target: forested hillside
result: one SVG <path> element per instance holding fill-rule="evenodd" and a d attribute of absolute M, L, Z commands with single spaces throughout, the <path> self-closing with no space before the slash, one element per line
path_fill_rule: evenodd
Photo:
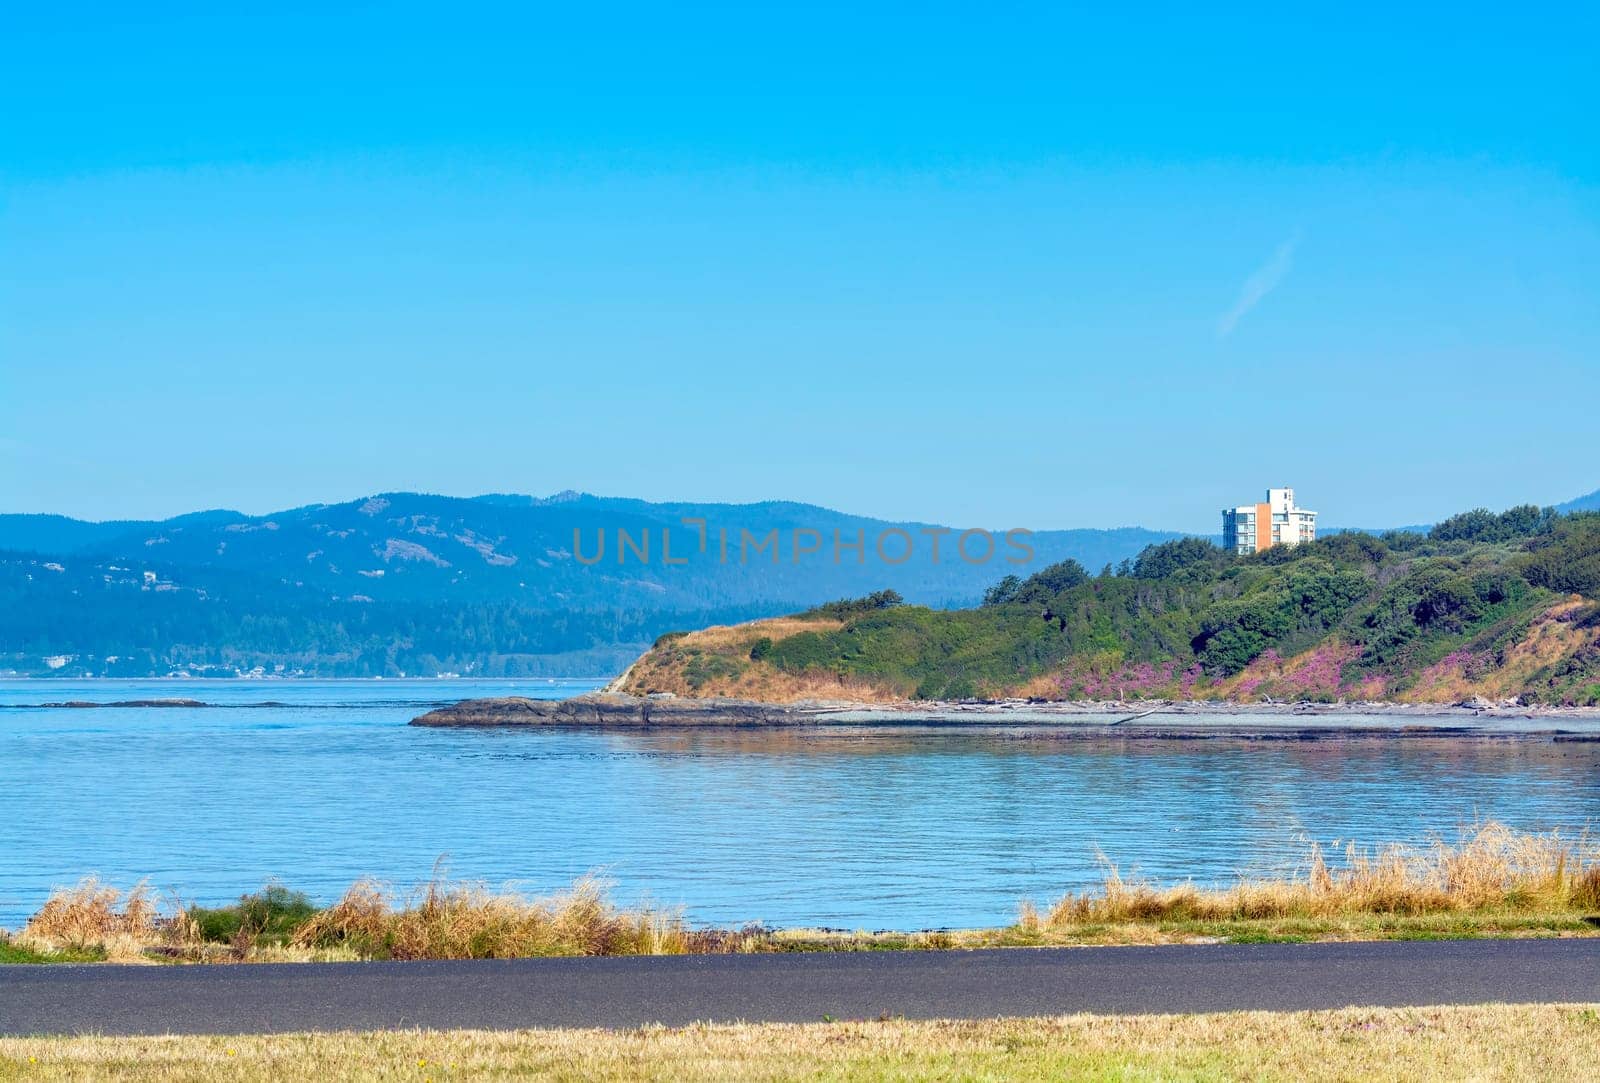
<path fill-rule="evenodd" d="M 1149 546 L 1127 565 L 1092 575 L 1076 560 L 994 584 L 980 607 L 945 612 L 885 600 L 813 610 L 789 619 L 664 639 L 629 672 L 629 690 L 792 698 L 830 694 L 932 698 L 1027 695 L 1058 699 L 1201 698 L 1302 700 L 1383 699 L 1454 702 L 1471 696 L 1562 704 L 1600 704 L 1600 513 L 1561 514 L 1529 506 L 1496 515 L 1482 510 L 1452 517 L 1426 533 L 1346 534 L 1240 558 L 1200 538 L 1179 539 Z"/>

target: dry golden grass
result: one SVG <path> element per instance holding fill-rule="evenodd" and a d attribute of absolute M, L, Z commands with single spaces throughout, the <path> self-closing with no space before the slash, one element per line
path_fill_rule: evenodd
<path fill-rule="evenodd" d="M 675 641 L 673 645 L 690 646 L 705 650 L 743 649 L 745 653 L 756 640 L 764 636 L 777 640 L 804 632 L 822 632 L 836 630 L 842 626 L 843 621 L 823 618 L 777 617 L 733 625 L 719 625 L 692 632 Z"/>
<path fill-rule="evenodd" d="M 1468 676 L 1463 665 L 1434 667 L 1420 675 L 1416 684 L 1393 697 L 1398 701 L 1416 703 L 1456 703 L 1473 696 L 1480 696 L 1492 701 L 1509 696 L 1528 686 L 1534 674 L 1600 642 L 1600 633 L 1580 628 L 1570 618 L 1572 613 L 1588 604 L 1580 597 L 1574 596 L 1551 606 L 1536 618 L 1523 636 L 1506 648 L 1495 667 L 1476 679 Z"/>
<path fill-rule="evenodd" d="M 431 882 L 406 903 L 396 906 L 384 889 L 370 880 L 353 885 L 339 902 L 315 915 L 292 936 L 293 946 L 305 949 L 346 949 L 368 958 L 419 959 L 518 958 L 564 955 L 634 955 L 682 954 L 699 945 L 676 911 L 650 909 L 620 910 L 610 905 L 600 882 L 586 876 L 560 895 L 540 899 L 489 890 L 481 886 Z"/>
<path fill-rule="evenodd" d="M 709 694 L 766 702 L 791 704 L 808 701 L 843 701 L 854 703 L 889 705 L 904 702 L 906 698 L 903 690 L 854 678 L 821 673 L 789 674 L 766 666 L 753 667 L 738 679 L 711 682 L 715 690 Z M 706 690 L 687 692 L 681 694 L 706 695 Z"/>
<path fill-rule="evenodd" d="M 163 1078 L 192 1080 L 537 1078 L 559 1080 L 884 1080 L 1239 1079 L 1304 1081 L 1456 1079 L 1511 1080 L 1592 1078 L 1600 1055 L 1600 1012 L 1586 1005 L 1489 1006 L 1204 1014 L 1183 1016 L 1074 1016 L 974 1021 L 903 1021 L 664 1027 L 633 1030 L 413 1031 L 226 1037 L 0 1039 L 0 1078 L 62 1080 Z"/>
<path fill-rule="evenodd" d="M 1230 888 L 1208 891 L 1189 884 L 1167 887 L 1127 881 L 1111 865 L 1101 891 L 1063 896 L 1042 919 L 1023 911 L 1023 928 L 1031 921 L 1045 928 L 1108 922 L 1219 921 L 1287 918 L 1327 918 L 1358 914 L 1415 915 L 1504 911 L 1551 913 L 1600 911 L 1600 846 L 1588 836 L 1568 840 L 1557 834 L 1524 834 L 1491 821 L 1474 827 L 1453 845 L 1439 839 L 1424 847 L 1392 845 L 1370 853 L 1351 844 L 1340 866 L 1329 867 L 1320 848 L 1313 843 L 1305 875 L 1278 880 L 1242 880 Z"/>
<path fill-rule="evenodd" d="M 1053 700 L 1060 700 L 1063 695 L 1061 688 L 1062 675 L 1058 672 L 1038 674 L 1018 684 L 1012 688 L 998 690 L 997 695 Z"/>
<path fill-rule="evenodd" d="M 640 657 L 612 687 L 616 691 L 638 695 L 665 692 L 687 697 L 730 697 L 774 703 L 792 703 L 809 700 L 842 700 L 867 703 L 893 703 L 905 698 L 905 691 L 865 680 L 820 673 L 799 675 L 784 673 L 771 666 L 750 664 L 749 651 L 762 637 L 778 640 L 804 632 L 830 631 L 841 627 L 841 621 L 831 619 L 779 617 L 735 625 L 715 626 L 678 637 Z M 728 663 L 723 669 L 734 670 L 691 681 L 687 672 L 693 658 L 713 657 Z"/>
<path fill-rule="evenodd" d="M 115 961 L 136 961 L 142 958 L 144 948 L 161 937 L 156 906 L 147 884 L 142 882 L 125 892 L 89 877 L 72 888 L 57 890 L 13 939 L 19 946 L 43 952 L 98 950 Z"/>
<path fill-rule="evenodd" d="M 603 882 L 586 876 L 566 891 L 542 898 L 492 891 L 483 886 L 434 880 L 399 900 L 373 880 L 352 885 L 343 898 L 299 927 L 287 945 L 202 942 L 196 923 L 181 906 L 163 917 L 142 883 L 125 894 L 90 878 L 74 888 L 57 890 L 10 942 L 40 953 L 99 952 L 110 961 L 145 962 L 160 960 L 194 962 L 337 961 L 378 958 L 411 959 L 505 958 L 562 955 L 672 954 L 734 950 L 740 945 L 739 934 L 690 930 L 677 910 L 653 908 L 620 909 L 609 903 Z"/>
<path fill-rule="evenodd" d="M 790 704 L 811 701 L 844 701 L 852 703 L 893 704 L 904 702 L 906 696 L 899 690 L 856 679 L 821 673 L 789 674 L 770 666 L 751 665 L 736 677 L 715 677 L 693 686 L 677 667 L 669 664 L 658 670 L 650 671 L 630 691 L 670 692 L 683 697 L 725 697 L 777 704 Z"/>

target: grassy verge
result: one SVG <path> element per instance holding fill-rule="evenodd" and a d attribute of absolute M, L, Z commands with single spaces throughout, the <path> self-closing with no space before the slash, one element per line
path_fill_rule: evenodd
<path fill-rule="evenodd" d="M 1507 911 L 1498 913 L 1418 915 L 1354 915 L 1343 918 L 1232 919 L 1209 921 L 1164 920 L 1066 923 L 1051 927 L 1016 925 L 1001 928 L 910 933 L 815 930 L 779 930 L 764 935 L 758 944 L 745 950 L 776 952 L 923 950 L 1028 947 L 1124 946 L 1168 944 L 1344 942 L 1386 940 L 1442 940 L 1577 937 L 1600 936 L 1600 916 Z"/>
<path fill-rule="evenodd" d="M 1015 924 L 1001 929 L 911 933 L 843 933 L 827 931 L 693 928 L 674 909 L 614 907 L 599 882 L 585 878 L 560 895 L 536 898 L 436 880 L 402 898 L 372 882 L 357 883 L 334 906 L 318 909 L 303 895 L 274 884 L 228 908 L 181 907 L 163 916 L 142 884 L 126 894 L 92 881 L 54 895 L 17 936 L 0 938 L 0 961 L 254 961 L 507 958 L 550 956 L 888 950 L 1022 946 L 1600 935 L 1600 847 L 1592 839 L 1521 833 L 1487 822 L 1450 845 L 1439 839 L 1424 847 L 1391 846 L 1372 853 L 1352 847 L 1332 863 L 1313 845 L 1301 874 L 1281 879 L 1241 880 L 1229 887 L 1161 886 L 1126 879 L 1111 865 L 1099 890 L 1065 895 L 1044 911 L 1024 903 Z"/>
<path fill-rule="evenodd" d="M 94 948 L 55 950 L 41 950 L 15 943 L 10 938 L 0 935 L 0 964 L 84 963 L 105 961 L 106 957 L 104 951 Z"/>
<path fill-rule="evenodd" d="M 649 1028 L 634 1031 L 408 1032 L 307 1034 L 249 1037 L 0 1039 L 0 1078 L 367 1079 L 507 1078 L 671 1080 L 902 1079 L 1259 1079 L 1264 1080 L 1585 1079 L 1600 1060 L 1600 1012 L 1590 1005 L 1535 1005 L 1119 1017 L 1087 1016 L 977 1021 L 902 1021 Z"/>

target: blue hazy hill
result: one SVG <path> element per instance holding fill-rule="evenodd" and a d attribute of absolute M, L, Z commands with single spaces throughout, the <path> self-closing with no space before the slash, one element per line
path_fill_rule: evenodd
<path fill-rule="evenodd" d="M 497 493 L 473 499 L 398 492 L 253 516 L 219 509 L 158 521 L 87 522 L 48 515 L 0 515 L 0 672 L 155 673 L 208 667 L 364 674 L 451 671 L 516 673 L 597 672 L 619 666 L 661 632 L 790 611 L 890 587 L 911 601 L 939 607 L 971 604 L 1005 574 L 1027 574 L 1068 557 L 1096 570 L 1179 534 L 1136 527 L 1038 532 L 1029 538 L 1033 559 L 1013 564 L 999 529 L 994 558 L 977 564 L 955 556 L 959 530 L 942 535 L 941 560 L 932 560 L 929 524 L 880 520 L 800 503 L 658 503 L 567 492 L 547 498 Z M 635 541 L 651 538 L 650 559 L 618 551 L 622 532 Z M 745 532 L 755 541 L 777 535 L 779 549 L 740 549 Z M 795 558 L 796 530 L 821 550 Z M 832 553 L 835 534 L 846 543 L 865 538 L 865 549 Z M 698 531 L 683 519 L 705 521 L 708 551 L 700 553 Z M 669 530 L 676 563 L 666 564 L 661 544 Z M 723 530 L 729 538 L 728 560 L 720 559 L 716 539 Z M 908 538 L 916 546 L 910 559 L 897 560 Z M 880 534 L 886 538 L 886 560 L 875 549 Z"/>

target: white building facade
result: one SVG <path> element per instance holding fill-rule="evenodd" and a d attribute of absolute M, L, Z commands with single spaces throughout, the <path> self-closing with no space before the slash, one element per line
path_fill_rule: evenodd
<path fill-rule="evenodd" d="M 1266 502 L 1223 510 L 1223 546 L 1240 555 L 1247 555 L 1275 545 L 1291 545 L 1314 540 L 1316 536 L 1316 512 L 1299 508 L 1295 505 L 1293 488 L 1269 488 Z"/>

